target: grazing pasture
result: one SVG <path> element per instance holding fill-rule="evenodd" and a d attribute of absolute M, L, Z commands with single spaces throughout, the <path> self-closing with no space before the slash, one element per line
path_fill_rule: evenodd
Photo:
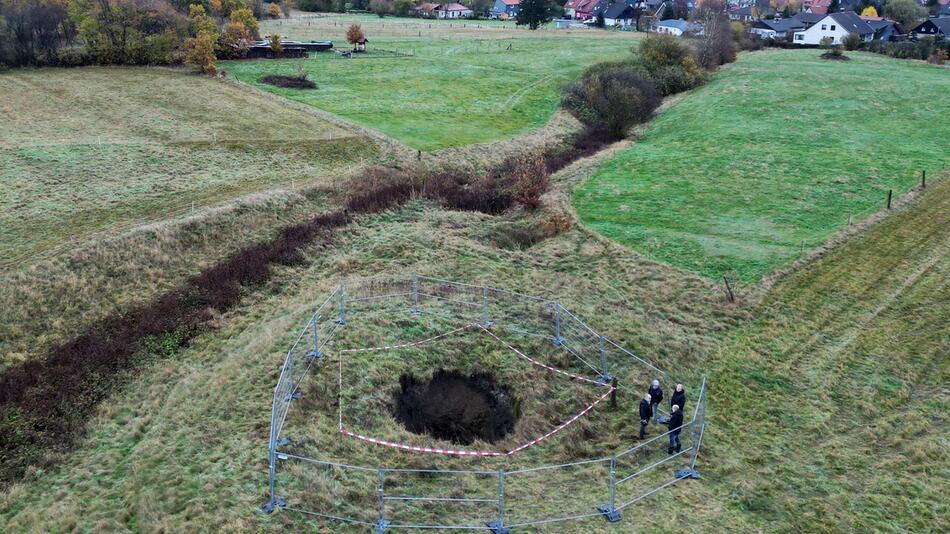
<path fill-rule="evenodd" d="M 261 32 L 276 31 L 295 39 L 333 39 L 337 49 L 348 47 L 343 35 L 350 21 L 362 21 L 369 41 L 369 55 L 344 59 L 331 52 L 314 54 L 308 59 L 243 61 L 227 62 L 222 67 L 238 79 L 259 88 L 338 115 L 360 125 L 380 131 L 418 149 L 427 151 L 506 139 L 544 125 L 559 105 L 561 87 L 575 78 L 593 62 L 624 57 L 636 40 L 631 32 L 581 31 L 563 34 L 552 30 L 534 34 L 525 30 L 513 30 L 496 24 L 493 30 L 461 31 L 453 34 L 447 21 L 422 22 L 415 18 L 410 22 L 368 22 L 350 17 L 327 17 L 307 26 L 304 19 L 265 24 Z M 321 88 L 313 91 L 277 88 L 258 82 L 266 74 L 295 75 L 302 70 Z M 408 57 L 387 57 L 378 50 L 391 50 L 414 54 Z M 326 26 L 335 18 L 337 26 Z"/>
<path fill-rule="evenodd" d="M 233 85 L 165 69 L 131 68 L 84 68 L 10 72 L 0 76 L 0 197 L 0 268 L 11 267 L 76 245 L 77 241 L 101 231 L 115 232 L 145 222 L 160 221 L 245 194 L 273 187 L 332 179 L 334 173 L 376 152 L 373 143 L 342 126 Z"/>
<path fill-rule="evenodd" d="M 608 237 L 662 261 L 715 279 L 727 272 L 750 282 L 799 256 L 803 250 L 822 244 L 832 233 L 882 208 L 891 189 L 899 196 L 919 181 L 922 168 L 934 173 L 950 166 L 950 122 L 939 118 L 950 116 L 950 71 L 930 65 L 853 52 L 849 62 L 827 62 L 808 49 L 743 53 L 737 62 L 722 69 L 709 84 L 684 97 L 658 116 L 639 141 L 604 165 L 574 195 L 574 205 L 584 223 Z"/>

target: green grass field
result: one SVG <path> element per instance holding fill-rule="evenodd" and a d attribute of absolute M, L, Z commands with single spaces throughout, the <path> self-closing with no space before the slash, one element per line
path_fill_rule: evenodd
<path fill-rule="evenodd" d="M 75 246 L 77 241 L 100 231 L 114 233 L 144 222 L 161 221 L 207 206 L 270 187 L 326 181 L 342 169 L 374 154 L 375 146 L 365 138 L 332 123 L 288 107 L 269 97 L 252 94 L 232 85 L 163 69 L 125 68 L 86 68 L 11 72 L 0 76 L 0 193 L 0 267 L 10 267 Z"/>
<path fill-rule="evenodd" d="M 708 85 L 683 98 L 652 121 L 642 139 L 599 169 L 574 197 L 574 204 L 584 223 L 608 237 L 662 261 L 714 278 L 730 271 L 749 282 L 796 258 L 802 250 L 822 244 L 833 232 L 882 208 L 890 188 L 898 196 L 919 181 L 922 168 L 933 174 L 950 166 L 945 140 L 950 139 L 950 123 L 937 118 L 950 115 L 950 72 L 943 68 L 856 52 L 848 63 L 822 61 L 814 51 L 787 50 L 742 54 L 737 62 L 724 68 Z"/>
<path fill-rule="evenodd" d="M 365 23 L 370 49 L 413 51 L 414 57 L 365 57 L 346 61 L 332 53 L 319 53 L 307 60 L 270 60 L 227 62 L 222 67 L 239 80 L 291 99 L 325 110 L 367 127 L 376 129 L 417 149 L 432 150 L 506 139 L 544 125 L 559 105 L 561 86 L 579 75 L 591 63 L 626 56 L 635 39 L 632 33 L 595 31 L 559 34 L 553 30 L 529 36 L 527 30 L 482 30 L 435 38 L 432 34 L 448 30 L 449 22 L 434 23 L 435 29 L 420 27 L 417 31 L 404 28 L 411 23 L 371 22 L 347 17 L 334 26 L 307 26 L 298 20 L 279 27 L 270 22 L 261 31 L 277 31 L 298 39 L 333 38 L 336 46 L 346 48 L 342 34 L 350 19 Z M 257 80 L 266 74 L 294 74 L 301 68 L 320 86 L 317 90 L 284 89 L 261 84 Z"/>

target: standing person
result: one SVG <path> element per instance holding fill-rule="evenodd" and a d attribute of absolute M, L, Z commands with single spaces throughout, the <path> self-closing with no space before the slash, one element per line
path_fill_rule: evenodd
<path fill-rule="evenodd" d="M 685 412 L 686 396 L 684 386 L 681 384 L 677 384 L 674 392 L 670 400 L 671 406 L 671 410 L 673 405 L 679 406 L 680 411 Z"/>
<path fill-rule="evenodd" d="M 658 405 L 662 402 L 663 396 L 663 392 L 660 386 L 659 380 L 653 380 L 652 384 L 648 391 L 651 398 L 651 404 L 653 419 L 653 423 L 656 424 L 659 414 Z"/>
<path fill-rule="evenodd" d="M 651 417 L 652 417 L 653 411 L 651 403 L 651 396 L 647 393 L 639 403 L 640 429 L 639 438 L 642 440 L 645 436 L 645 431 Z"/>
<path fill-rule="evenodd" d="M 681 448 L 680 438 L 679 436 L 683 420 L 683 412 L 678 408 L 680 406 L 673 404 L 670 419 L 668 423 L 669 432 L 669 439 L 668 454 L 673 454 L 673 452 L 680 452 Z"/>

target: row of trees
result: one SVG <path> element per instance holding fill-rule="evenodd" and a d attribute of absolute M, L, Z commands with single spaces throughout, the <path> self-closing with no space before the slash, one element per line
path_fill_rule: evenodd
<path fill-rule="evenodd" d="M 260 0 L 92 0 L 0 0 L 0 64 L 16 66 L 107 64 L 168 64 L 183 60 L 194 62 L 200 57 L 215 56 L 228 57 L 239 52 L 249 39 L 259 37 L 258 18 L 265 8 Z M 197 61 L 196 65 L 208 65 L 208 61 Z"/>

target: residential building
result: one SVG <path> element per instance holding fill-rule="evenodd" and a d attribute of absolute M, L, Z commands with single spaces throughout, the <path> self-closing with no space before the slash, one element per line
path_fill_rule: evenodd
<path fill-rule="evenodd" d="M 786 19 L 774 19 L 770 20 L 766 19 L 758 20 L 753 23 L 750 28 L 750 33 L 754 34 L 763 39 L 784 39 L 795 32 L 804 30 L 805 26 L 798 18 L 793 17 Z"/>
<path fill-rule="evenodd" d="M 604 12 L 604 21 L 606 26 L 618 26 L 624 28 L 635 27 L 640 16 L 645 6 L 643 2 L 618 2 L 609 6 Z"/>
<path fill-rule="evenodd" d="M 450 3 L 446 4 L 439 4 L 433 9 L 433 13 L 435 13 L 436 18 L 443 19 L 448 19 L 471 18 L 474 13 L 470 8 L 458 3 Z"/>
<path fill-rule="evenodd" d="M 799 45 L 816 45 L 821 44 L 821 40 L 826 37 L 830 38 L 833 45 L 841 44 L 844 37 L 852 33 L 856 34 L 864 41 L 872 41 L 874 34 L 874 30 L 869 24 L 852 11 L 841 12 L 828 14 L 817 23 L 802 31 L 794 32 L 793 43 Z"/>
<path fill-rule="evenodd" d="M 685 33 L 702 34 L 702 26 L 680 19 L 670 19 L 668 20 L 663 20 L 656 23 L 656 33 L 664 33 L 676 36 L 680 36 Z"/>
<path fill-rule="evenodd" d="M 950 36 L 950 17 L 940 17 L 936 18 L 930 18 L 911 30 L 911 35 L 918 37 L 946 37 Z"/>
<path fill-rule="evenodd" d="M 496 0 L 490 12 L 492 18 L 509 19 L 516 18 L 520 4 L 520 0 Z"/>

